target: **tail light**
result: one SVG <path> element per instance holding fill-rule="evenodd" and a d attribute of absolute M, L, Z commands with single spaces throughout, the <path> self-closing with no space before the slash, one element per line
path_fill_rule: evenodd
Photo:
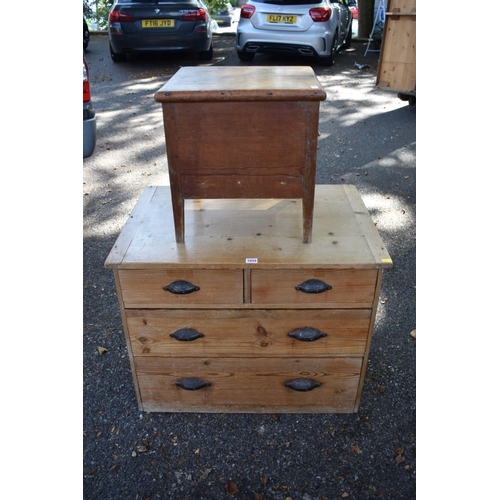
<path fill-rule="evenodd" d="M 240 13 L 240 17 L 246 19 L 250 19 L 254 13 L 255 11 L 255 6 L 246 4 L 241 7 Z"/>
<path fill-rule="evenodd" d="M 183 21 L 205 21 L 207 17 L 207 12 L 203 9 L 197 9 L 197 10 L 187 13 L 182 16 Z"/>
<path fill-rule="evenodd" d="M 83 59 L 83 102 L 87 102 L 90 101 L 91 97 L 90 88 L 89 75 L 88 66 L 86 61 L 84 57 Z"/>
<path fill-rule="evenodd" d="M 122 13 L 118 10 L 112 10 L 109 14 L 109 23 L 131 22 L 133 21 L 133 17 L 131 15 Z"/>
<path fill-rule="evenodd" d="M 310 16 L 314 22 L 325 22 L 329 20 L 331 16 L 332 12 L 330 8 L 322 7 L 320 8 L 312 8 L 309 12 Z"/>

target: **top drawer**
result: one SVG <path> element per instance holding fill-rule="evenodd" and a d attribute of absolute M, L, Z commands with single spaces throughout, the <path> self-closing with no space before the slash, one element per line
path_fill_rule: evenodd
<path fill-rule="evenodd" d="M 184 306 L 188 305 L 219 304 L 243 304 L 243 270 L 118 270 L 118 276 L 125 308 L 153 308 L 176 305 Z"/>
<path fill-rule="evenodd" d="M 337 307 L 371 307 L 374 302 L 378 271 L 369 269 L 324 269 L 316 270 L 253 270 L 251 276 L 251 299 L 253 304 L 295 304 L 298 306 Z"/>

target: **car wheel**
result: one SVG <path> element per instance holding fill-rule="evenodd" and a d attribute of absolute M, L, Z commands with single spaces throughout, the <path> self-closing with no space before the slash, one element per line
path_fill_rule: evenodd
<path fill-rule="evenodd" d="M 255 54 L 253 53 L 238 51 L 237 50 L 238 59 L 239 57 L 240 61 L 247 62 L 251 62 L 254 58 Z"/>
<path fill-rule="evenodd" d="M 83 24 L 83 48 L 84 50 L 87 49 L 90 39 L 90 33 L 86 22 L 84 19 Z"/>
<path fill-rule="evenodd" d="M 331 50 L 329 55 L 328 56 L 319 58 L 319 63 L 324 66 L 331 66 L 335 63 L 334 62 L 337 52 L 337 48 L 336 48 L 338 41 L 338 34 L 336 31 L 333 37 Z"/>
<path fill-rule="evenodd" d="M 199 53 L 199 59 L 204 61 L 208 61 L 212 60 L 213 56 L 213 43 L 211 43 L 209 50 L 205 51 Z"/>
<path fill-rule="evenodd" d="M 111 58 L 115 63 L 122 62 L 126 61 L 127 56 L 124 54 L 115 53 L 112 49 L 111 45 L 109 45 L 110 54 Z"/>
<path fill-rule="evenodd" d="M 341 50 L 345 50 L 350 48 L 352 40 L 352 24 L 351 22 L 347 36 L 341 48 Z"/>

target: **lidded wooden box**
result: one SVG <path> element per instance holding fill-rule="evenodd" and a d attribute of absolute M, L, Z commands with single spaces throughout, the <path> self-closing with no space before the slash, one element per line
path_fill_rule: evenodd
<path fill-rule="evenodd" d="M 319 102 L 327 98 L 312 68 L 304 66 L 234 67 L 210 67 L 182 67 L 155 95 L 155 100 L 162 105 L 176 237 L 176 241 L 184 242 L 184 199 L 271 198 L 282 199 L 293 198 L 302 200 L 303 242 L 310 242 L 313 218 L 319 111 Z"/>

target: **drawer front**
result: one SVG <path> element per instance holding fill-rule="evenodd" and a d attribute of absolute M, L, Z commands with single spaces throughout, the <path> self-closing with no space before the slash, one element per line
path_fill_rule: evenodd
<path fill-rule="evenodd" d="M 134 356 L 162 356 L 185 357 L 200 356 L 221 357 L 324 356 L 364 356 L 370 324 L 371 309 L 323 310 L 192 310 L 187 311 L 177 310 L 126 310 L 126 320 L 131 344 Z"/>
<path fill-rule="evenodd" d="M 352 269 L 339 269 L 337 270 L 253 270 L 251 274 L 251 299 L 253 304 L 292 304 L 325 307 L 346 307 L 350 306 L 363 307 L 371 307 L 374 301 L 378 270 Z"/>
<path fill-rule="evenodd" d="M 362 358 L 302 358 L 249 360 L 245 358 L 222 359 L 216 358 L 184 358 L 138 357 L 136 361 L 136 370 L 144 411 L 229 412 L 324 412 L 353 412 L 361 373 Z"/>
<path fill-rule="evenodd" d="M 126 308 L 148 307 L 153 308 L 169 306 L 187 306 L 195 304 L 241 304 L 243 300 L 243 274 L 241 270 L 170 270 L 166 271 L 128 270 L 119 270 L 118 273 L 124 306 Z"/>

